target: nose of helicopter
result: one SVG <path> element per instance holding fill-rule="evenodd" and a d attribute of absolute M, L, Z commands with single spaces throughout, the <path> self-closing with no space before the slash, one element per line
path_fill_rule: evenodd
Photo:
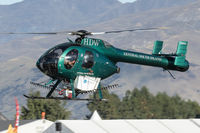
<path fill-rule="evenodd" d="M 58 59 L 56 58 L 49 58 L 47 54 L 46 56 L 43 56 L 39 58 L 36 64 L 37 68 L 42 72 L 47 75 L 53 78 L 56 76 L 58 69 L 57 70 L 57 65 Z"/>
<path fill-rule="evenodd" d="M 36 65 L 40 71 L 49 76 L 52 78 L 56 78 L 56 80 L 59 76 L 58 71 L 58 63 L 59 59 L 62 54 L 70 45 L 69 45 L 65 43 L 57 45 L 56 46 L 46 51 L 38 60 L 36 64 Z"/>
<path fill-rule="evenodd" d="M 43 62 L 42 64 L 41 59 L 40 57 L 37 61 L 36 65 L 39 70 L 42 71 L 43 71 Z"/>

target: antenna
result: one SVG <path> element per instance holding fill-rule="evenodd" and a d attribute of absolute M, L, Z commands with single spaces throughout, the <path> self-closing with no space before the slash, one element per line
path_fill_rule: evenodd
<path fill-rule="evenodd" d="M 173 79 L 176 79 L 174 75 L 167 69 L 163 69 L 163 71 L 167 71 Z"/>

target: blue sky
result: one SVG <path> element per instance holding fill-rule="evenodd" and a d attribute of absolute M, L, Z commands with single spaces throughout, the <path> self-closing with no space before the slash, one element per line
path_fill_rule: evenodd
<path fill-rule="evenodd" d="M 0 0 L 0 5 L 6 5 L 13 4 L 14 3 L 24 1 L 22 0 Z M 118 0 L 121 1 L 123 3 L 128 2 L 132 2 L 136 0 Z"/>

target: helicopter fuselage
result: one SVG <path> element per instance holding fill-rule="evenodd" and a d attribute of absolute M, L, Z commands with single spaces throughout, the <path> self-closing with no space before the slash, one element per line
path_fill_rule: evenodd
<path fill-rule="evenodd" d="M 186 59 L 181 65 L 175 65 L 176 58 L 171 56 L 154 55 L 124 50 L 116 48 L 104 41 L 99 39 L 87 38 L 83 38 L 80 44 L 73 42 L 69 42 L 57 45 L 46 52 L 41 56 L 37 62 L 37 67 L 44 73 L 54 79 L 68 79 L 66 80 L 72 79 L 74 80 L 78 75 L 96 77 L 103 79 L 107 78 L 115 73 L 119 72 L 119 68 L 116 66 L 117 62 L 122 62 L 136 64 L 146 65 L 151 66 L 160 67 L 167 70 L 174 70 L 183 72 L 188 70 L 189 64 Z"/>
<path fill-rule="evenodd" d="M 119 71 L 119 69 L 116 65 L 116 63 L 112 61 L 108 58 L 96 50 L 88 47 L 82 46 L 74 43 L 63 43 L 52 48 L 45 53 L 45 54 L 41 56 L 37 62 L 37 67 L 45 74 L 49 76 L 54 79 L 73 79 L 73 80 L 79 75 L 85 76 L 85 75 L 93 77 L 98 77 L 102 79 L 104 79 Z M 49 56 L 49 61 L 48 59 Z"/>

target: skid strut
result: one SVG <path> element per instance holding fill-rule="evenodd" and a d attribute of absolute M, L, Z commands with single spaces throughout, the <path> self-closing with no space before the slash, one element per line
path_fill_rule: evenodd
<path fill-rule="evenodd" d="M 29 83 L 35 86 L 43 88 L 48 89 L 50 90 L 46 97 L 38 97 L 23 95 L 27 98 L 36 99 L 50 99 L 67 100 L 91 100 L 93 99 L 83 99 L 77 98 L 77 95 L 81 94 L 90 93 L 98 93 L 99 95 L 99 100 L 98 98 L 97 100 L 95 95 L 93 100 L 95 101 L 95 100 L 100 101 L 106 101 L 106 99 L 103 99 L 102 89 L 103 90 L 110 89 L 119 87 L 119 85 L 118 84 L 110 85 L 109 85 L 105 87 L 101 88 L 100 85 L 99 85 L 97 89 L 89 91 L 83 91 L 75 89 L 73 84 L 74 82 L 72 79 L 70 82 L 72 94 L 72 97 L 71 98 L 67 97 L 53 97 L 51 96 L 54 91 L 56 91 L 60 94 L 58 95 L 62 95 L 67 88 L 59 89 L 57 87 L 61 81 L 62 80 L 57 80 L 55 84 L 53 84 L 52 83 L 53 81 L 51 83 L 43 84 L 31 82 Z M 48 84 L 52 84 L 52 85 L 48 86 L 50 85 Z"/>
<path fill-rule="evenodd" d="M 50 97 L 53 92 L 61 81 L 62 80 L 56 80 L 58 81 L 54 84 L 56 85 L 53 85 L 53 86 L 48 94 L 47 94 L 46 98 Z"/>

